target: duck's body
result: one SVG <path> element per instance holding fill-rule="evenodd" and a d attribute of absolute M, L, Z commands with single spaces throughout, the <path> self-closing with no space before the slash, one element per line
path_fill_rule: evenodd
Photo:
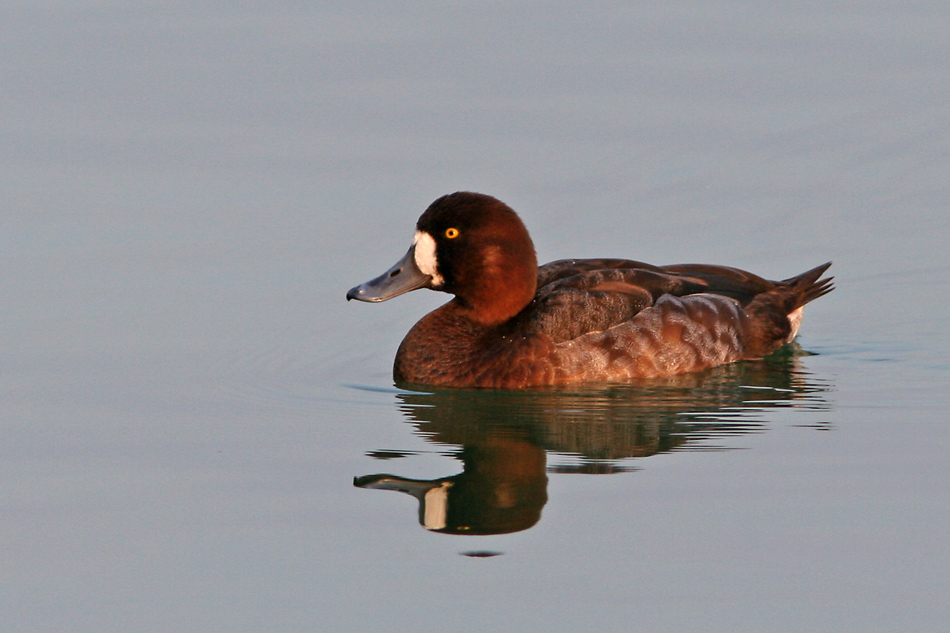
<path fill-rule="evenodd" d="M 490 196 L 461 192 L 440 198 L 420 217 L 414 244 L 407 255 L 383 276 L 350 290 L 348 298 L 379 302 L 421 286 L 453 293 L 456 298 L 422 318 L 405 337 L 395 357 L 394 377 L 397 382 L 444 386 L 512 388 L 592 382 L 621 382 L 701 370 L 728 362 L 763 357 L 794 339 L 804 304 L 831 291 L 830 278 L 820 279 L 829 263 L 782 282 L 773 282 L 734 268 L 703 265 L 653 266 L 639 262 L 613 259 L 562 260 L 537 267 L 532 241 L 514 211 Z"/>

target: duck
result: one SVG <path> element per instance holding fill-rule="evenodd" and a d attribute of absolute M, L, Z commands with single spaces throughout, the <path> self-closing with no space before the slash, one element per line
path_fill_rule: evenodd
<path fill-rule="evenodd" d="M 534 245 L 521 219 L 508 205 L 490 195 L 461 191 L 437 198 L 418 219 L 411 247 L 401 259 L 382 275 L 348 290 L 347 299 L 378 303 L 421 288 L 449 293 L 453 298 L 415 323 L 399 345 L 392 370 L 395 384 L 459 388 L 518 389 L 600 383 L 626 383 L 705 370 L 722 364 L 763 358 L 791 342 L 799 333 L 803 306 L 833 290 L 832 277 L 823 277 L 831 261 L 783 281 L 771 281 L 735 267 L 699 264 L 654 265 L 627 259 L 564 259 L 538 266 Z"/>

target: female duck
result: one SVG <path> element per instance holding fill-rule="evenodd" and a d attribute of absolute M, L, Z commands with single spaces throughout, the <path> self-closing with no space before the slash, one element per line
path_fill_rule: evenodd
<path fill-rule="evenodd" d="M 513 388 L 593 382 L 619 382 L 696 371 L 739 360 L 761 358 L 794 339 L 805 304 L 832 291 L 831 278 L 820 278 L 830 263 L 777 283 L 734 268 L 692 264 L 659 267 L 623 259 L 560 260 L 538 267 L 532 241 L 516 213 L 494 197 L 460 191 L 438 199 L 419 217 L 413 244 L 405 256 L 383 275 L 350 290 L 346 299 L 379 302 L 422 287 L 454 294 L 454 299 L 422 318 L 402 340 L 393 366 L 396 382 L 443 386 Z"/>

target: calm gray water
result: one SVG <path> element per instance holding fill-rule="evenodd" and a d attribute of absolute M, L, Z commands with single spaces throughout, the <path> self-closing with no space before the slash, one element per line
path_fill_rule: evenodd
<path fill-rule="evenodd" d="M 266 3 L 231 7 L 209 3 L 6 2 L 0 16 L 0 631 L 162 632 L 311 631 L 936 631 L 950 619 L 950 396 L 950 285 L 950 71 L 945 61 L 950 9 L 945 2 L 832 2 L 674 2 L 657 6 L 551 3 Z M 391 359 L 404 332 L 445 296 L 421 291 L 381 305 L 345 303 L 346 289 L 383 271 L 406 251 L 417 215 L 437 196 L 463 188 L 496 195 L 522 213 L 541 259 L 615 255 L 659 263 L 694 261 L 729 264 L 781 279 L 832 258 L 838 289 L 808 307 L 798 346 L 785 355 L 675 380 L 623 387 L 511 394 L 399 391 L 390 382 Z"/>

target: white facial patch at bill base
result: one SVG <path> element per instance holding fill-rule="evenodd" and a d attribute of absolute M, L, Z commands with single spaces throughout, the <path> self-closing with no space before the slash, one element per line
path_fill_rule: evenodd
<path fill-rule="evenodd" d="M 436 254 L 436 244 L 434 239 L 429 233 L 422 231 L 416 231 L 414 238 L 414 256 L 415 262 L 419 270 L 424 274 L 432 278 L 431 285 L 436 288 L 441 286 L 444 280 L 438 272 L 438 264 Z"/>

